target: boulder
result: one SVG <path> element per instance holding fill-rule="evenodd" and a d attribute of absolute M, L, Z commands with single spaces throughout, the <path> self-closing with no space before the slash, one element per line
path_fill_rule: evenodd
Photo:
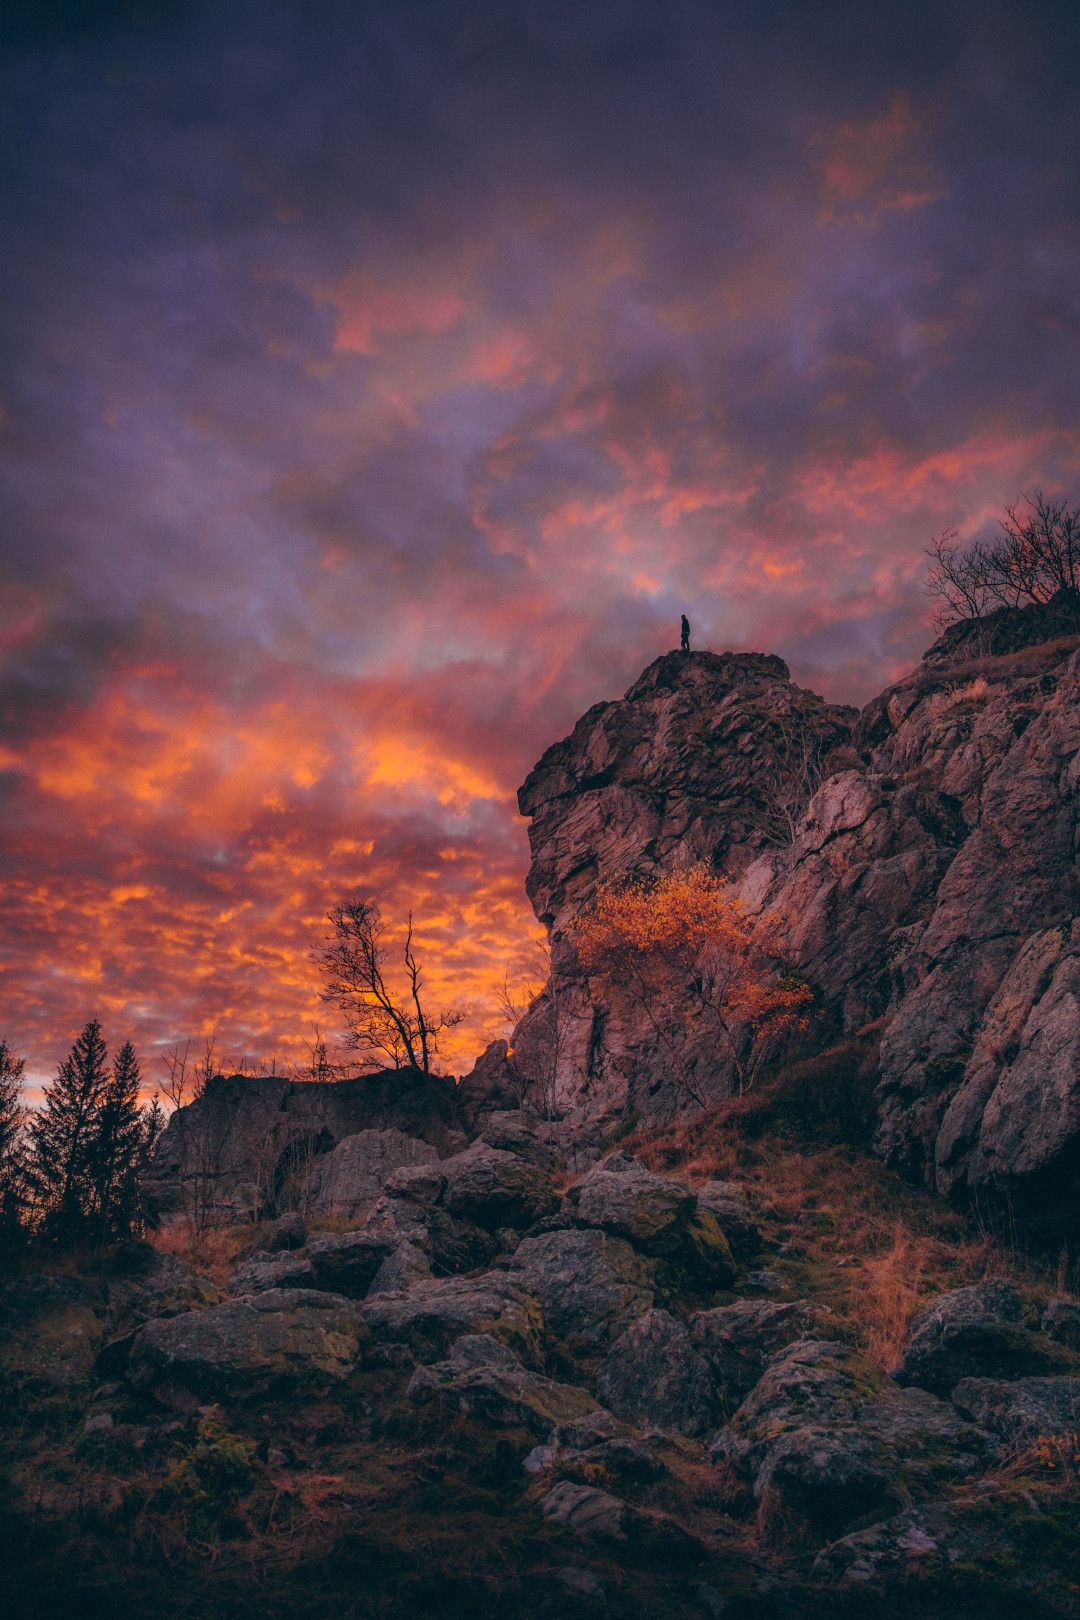
<path fill-rule="evenodd" d="M 779 1303 L 767 1300 L 743 1300 L 692 1315 L 689 1324 L 690 1343 L 710 1368 L 718 1411 L 730 1414 L 758 1380 L 771 1357 L 792 1342 L 817 1336 L 828 1338 L 837 1321 L 826 1309 L 803 1301 Z"/>
<path fill-rule="evenodd" d="M 311 1207 L 314 1214 L 324 1217 L 356 1218 L 378 1198 L 389 1175 L 400 1167 L 433 1163 L 439 1155 L 431 1143 L 394 1129 L 372 1129 L 347 1136 L 328 1154 L 318 1161 Z"/>
<path fill-rule="evenodd" d="M 272 1254 L 262 1251 L 256 1251 L 244 1259 L 233 1271 L 227 1282 L 227 1290 L 230 1295 L 241 1295 L 279 1288 L 311 1288 L 317 1286 L 313 1265 L 305 1256 L 288 1251 Z"/>
<path fill-rule="evenodd" d="M 1080 1302 L 1071 1299 L 1059 1298 L 1050 1301 L 1045 1308 L 1041 1322 L 1041 1331 L 1057 1342 L 1061 1343 L 1074 1350 L 1080 1350 Z"/>
<path fill-rule="evenodd" d="M 615 1414 L 643 1430 L 658 1429 L 690 1436 L 702 1436 L 716 1426 L 718 1390 L 709 1364 L 692 1343 L 688 1328 L 663 1309 L 653 1309 L 640 1316 L 613 1343 L 600 1373 L 597 1388 L 601 1401 Z"/>
<path fill-rule="evenodd" d="M 1049 1492 L 1033 1490 L 1026 1482 L 1017 1488 L 987 1489 L 962 1500 L 922 1503 L 835 1541 L 818 1552 L 811 1572 L 820 1584 L 857 1595 L 858 1613 L 905 1612 L 910 1601 L 912 1614 L 1075 1616 L 1075 1518 Z"/>
<path fill-rule="evenodd" d="M 152 1316 L 167 1316 L 219 1302 L 220 1294 L 213 1282 L 180 1257 L 158 1249 L 147 1241 L 128 1241 L 118 1245 L 102 1262 L 103 1291 L 105 1296 L 107 1329 L 111 1336 L 130 1332 Z"/>
<path fill-rule="evenodd" d="M 341 1297 L 313 1290 L 270 1290 L 194 1312 L 148 1322 L 137 1334 L 128 1360 L 127 1377 L 136 1388 L 179 1410 L 193 1410 L 204 1402 L 264 1397 L 297 1391 L 322 1392 L 349 1375 L 357 1363 L 368 1332 L 355 1304 Z"/>
<path fill-rule="evenodd" d="M 848 738 L 856 711 L 834 706 L 792 684 L 784 662 L 773 655 L 698 652 L 665 654 L 648 667 L 619 701 L 593 705 L 569 737 L 548 749 L 519 790 L 519 807 L 528 820 L 532 865 L 525 885 L 538 918 L 551 934 L 560 1016 L 554 1066 L 548 997 L 536 1001 L 512 1034 L 513 1066 L 528 1087 L 548 1090 L 551 1067 L 559 1113 L 624 1115 L 632 1109 L 661 1122 L 700 1104 L 674 1071 L 670 1051 L 638 999 L 623 985 L 585 981 L 568 946 L 567 927 L 595 895 L 597 883 L 634 874 L 649 877 L 700 862 L 733 876 L 777 838 L 781 823 L 761 787 L 778 768 L 777 742 L 823 755 Z M 688 1062 L 697 1065 L 697 1094 L 719 1102 L 730 1090 L 731 1074 L 712 1031 L 703 1030 L 689 1042 Z M 794 809 L 809 795 L 809 782 L 801 792 L 792 774 Z"/>
<path fill-rule="evenodd" d="M 587 1350 L 601 1349 L 654 1304 L 657 1263 L 639 1254 L 626 1240 L 598 1230 L 563 1229 L 526 1236 L 506 1265 L 512 1275 L 539 1301 L 551 1332 Z"/>
<path fill-rule="evenodd" d="M 548 1173 L 514 1154 L 477 1142 L 464 1152 L 441 1162 L 439 1169 L 447 1180 L 441 1202 L 449 1213 L 493 1232 L 501 1227 L 524 1228 L 558 1208 L 559 1199 Z"/>
<path fill-rule="evenodd" d="M 952 1402 L 964 1415 L 1015 1445 L 1024 1446 L 1037 1440 L 1074 1435 L 1080 1430 L 1080 1376 L 1024 1377 L 1010 1381 L 981 1378 L 964 1378 L 952 1391 Z"/>
<path fill-rule="evenodd" d="M 0 1379 L 7 1390 L 46 1395 L 59 1394 L 76 1389 L 88 1381 L 104 1338 L 103 1316 L 104 1302 L 100 1291 L 79 1279 L 62 1276 L 33 1275 L 14 1279 L 0 1285 Z"/>
<path fill-rule="evenodd" d="M 652 1437 L 643 1437 L 602 1407 L 584 1416 L 564 1423 L 552 1432 L 546 1444 L 536 1447 L 526 1458 L 523 1465 L 526 1471 L 533 1474 L 544 1473 L 557 1465 L 587 1471 L 602 1468 L 606 1474 L 634 1486 L 652 1482 L 664 1476 L 668 1471 L 661 1453 L 663 1443 Z"/>
<path fill-rule="evenodd" d="M 408 1398 L 418 1405 L 435 1401 L 486 1424 L 501 1428 L 523 1428 L 540 1437 L 549 1436 L 558 1426 L 595 1411 L 596 1399 L 580 1388 L 556 1382 L 525 1367 L 505 1345 L 489 1335 L 464 1335 L 456 1341 L 447 1360 L 418 1368 L 407 1389 Z"/>
<path fill-rule="evenodd" d="M 1067 1351 L 1042 1335 L 1030 1332 L 1020 1324 L 1022 1301 L 1014 1285 L 995 1279 L 942 1294 L 913 1319 L 906 1344 L 894 1374 L 899 1383 L 919 1386 L 946 1397 L 961 1379 L 971 1377 L 1008 1378 L 1066 1371 L 1079 1364 Z"/>
<path fill-rule="evenodd" d="M 423 1251 L 411 1242 L 401 1242 L 385 1259 L 376 1274 L 368 1291 L 369 1296 L 373 1294 L 400 1291 L 432 1278 L 433 1274 L 430 1259 Z"/>
<path fill-rule="evenodd" d="M 540 1500 L 540 1508 L 548 1522 L 585 1539 L 623 1543 L 630 1539 L 638 1550 L 646 1544 L 654 1554 L 671 1557 L 681 1563 L 701 1552 L 700 1546 L 691 1535 L 670 1517 L 633 1506 L 598 1488 L 565 1480 L 552 1487 Z"/>
<path fill-rule="evenodd" d="M 737 1183 L 714 1180 L 698 1185 L 695 1190 L 699 1209 L 708 1211 L 714 1215 L 725 1235 L 735 1258 L 745 1260 L 759 1253 L 761 1245 L 760 1232 L 753 1218 L 747 1194 Z"/>
<path fill-rule="evenodd" d="M 307 1239 L 306 1225 L 303 1217 L 298 1211 L 289 1211 L 277 1217 L 272 1223 L 266 1238 L 265 1247 L 271 1253 L 293 1250 L 303 1247 Z"/>
<path fill-rule="evenodd" d="M 569 1481 L 560 1481 L 541 1498 L 540 1507 L 546 1520 L 581 1537 L 623 1541 L 633 1515 L 626 1503 L 603 1490 Z"/>
<path fill-rule="evenodd" d="M 387 1192 L 372 1206 L 363 1229 L 370 1238 L 385 1245 L 388 1252 L 405 1242 L 427 1255 L 433 1271 L 439 1275 L 450 1275 L 468 1271 L 490 1264 L 500 1249 L 495 1235 L 472 1223 L 454 1216 L 435 1201 L 428 1202 Z"/>
<path fill-rule="evenodd" d="M 441 1200 L 446 1184 L 446 1178 L 435 1162 L 404 1165 L 392 1172 L 386 1179 L 382 1193 L 388 1198 L 397 1199 L 424 1208 L 431 1207 Z"/>
<path fill-rule="evenodd" d="M 509 1348 L 529 1365 L 540 1365 L 544 1322 L 536 1300 L 517 1279 L 495 1272 L 476 1276 L 443 1278 L 418 1283 L 406 1291 L 371 1294 L 359 1309 L 376 1342 L 405 1345 L 419 1361 L 436 1361 L 446 1356 L 455 1340 L 465 1334 L 488 1335 Z"/>
<path fill-rule="evenodd" d="M 315 1238 L 307 1247 L 307 1256 L 316 1288 L 358 1299 L 364 1297 L 381 1266 L 391 1251 L 391 1245 L 381 1237 L 364 1230 L 357 1230 Z"/>
<path fill-rule="evenodd" d="M 492 1111 L 484 1120 L 479 1140 L 487 1146 L 512 1153 L 541 1169 L 551 1170 L 559 1158 L 557 1133 L 554 1126 L 550 1127 L 519 1109 Z"/>
<path fill-rule="evenodd" d="M 901 1389 L 864 1358 L 839 1341 L 797 1341 L 776 1355 L 714 1443 L 713 1456 L 749 1483 L 754 1499 L 762 1506 L 766 1531 L 775 1522 L 788 1536 L 797 1530 L 811 1540 L 838 1535 L 866 1514 L 900 1506 L 902 1496 L 927 1494 L 948 1478 L 960 1479 L 987 1465 L 997 1454 L 993 1437 L 965 1421 L 952 1405 L 921 1389 Z"/>
<path fill-rule="evenodd" d="M 687 1184 L 654 1174 L 630 1154 L 620 1152 L 603 1162 L 567 1191 L 566 1200 L 575 1222 L 582 1226 L 599 1228 L 630 1241 L 643 1252 L 659 1255 L 673 1255 L 681 1246 L 686 1227 L 695 1211 L 695 1196 Z"/>

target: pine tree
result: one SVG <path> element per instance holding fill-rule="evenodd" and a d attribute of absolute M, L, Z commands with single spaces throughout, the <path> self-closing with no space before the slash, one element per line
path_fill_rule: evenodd
<path fill-rule="evenodd" d="M 92 1019 L 84 1028 L 45 1094 L 44 1106 L 31 1123 L 29 1133 L 28 1175 L 40 1230 L 55 1241 L 69 1245 L 87 1237 L 95 1205 L 94 1149 L 98 1142 L 108 1080 L 107 1051 L 98 1022 Z"/>
<path fill-rule="evenodd" d="M 139 1187 L 143 1148 L 143 1122 L 138 1099 L 140 1080 L 139 1064 L 132 1043 L 128 1040 L 118 1051 L 104 1089 L 101 1107 L 90 1150 L 90 1172 L 93 1188 L 93 1225 L 98 1242 L 129 1236 L 138 1219 Z"/>
<path fill-rule="evenodd" d="M 22 1093 L 24 1077 L 24 1060 L 18 1057 L 6 1041 L 0 1039 L 0 1257 L 11 1251 L 20 1235 L 26 1202 L 25 1158 L 24 1154 Z"/>
<path fill-rule="evenodd" d="M 146 1183 L 151 1174 L 153 1157 L 158 1142 L 167 1125 L 167 1117 L 161 1103 L 159 1094 L 155 1093 L 148 1107 L 143 1110 L 141 1116 L 141 1138 L 138 1173 L 139 1191 L 139 1218 L 142 1225 L 157 1225 L 156 1211 L 146 1194 Z"/>

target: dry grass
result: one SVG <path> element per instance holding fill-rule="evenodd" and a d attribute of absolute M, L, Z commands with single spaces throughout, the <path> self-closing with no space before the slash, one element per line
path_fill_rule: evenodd
<path fill-rule="evenodd" d="M 235 1226 L 209 1228 L 203 1231 L 194 1231 L 187 1223 L 178 1222 L 148 1234 L 148 1239 L 159 1252 L 173 1255 L 185 1261 L 216 1283 L 222 1283 L 234 1268 L 241 1255 L 258 1246 L 267 1229 L 266 1223 L 247 1223 Z"/>

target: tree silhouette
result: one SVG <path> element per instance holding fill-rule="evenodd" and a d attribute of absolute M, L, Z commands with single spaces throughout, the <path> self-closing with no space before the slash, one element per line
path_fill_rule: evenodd
<path fill-rule="evenodd" d="M 465 1015 L 453 1010 L 430 1016 L 422 998 L 423 978 L 413 945 L 413 921 L 411 912 L 407 915 L 397 984 L 388 977 L 389 952 L 385 943 L 386 929 L 377 903 L 360 899 L 336 904 L 327 915 L 331 930 L 317 956 L 327 980 L 322 1000 L 337 1003 L 346 1016 L 349 1044 L 361 1053 L 364 1067 L 418 1068 L 427 1074 L 438 1051 L 440 1033 L 459 1024 Z"/>
<path fill-rule="evenodd" d="M 144 1149 L 144 1123 L 139 1106 L 140 1069 L 133 1045 L 127 1040 L 117 1054 L 103 1092 L 101 1107 L 90 1146 L 90 1171 L 93 1187 L 92 1218 L 95 1236 L 100 1243 L 128 1235 L 139 1219 L 139 1181 Z"/>
<path fill-rule="evenodd" d="M 95 1205 L 94 1151 L 99 1139 L 109 1077 L 106 1047 L 98 1021 L 92 1019 L 83 1029 L 46 1092 L 43 1107 L 29 1125 L 28 1176 L 41 1234 L 60 1244 L 76 1243 L 85 1237 Z"/>
<path fill-rule="evenodd" d="M 27 1191 L 23 1136 L 24 1114 L 22 1103 L 25 1063 L 5 1041 L 0 1039 L 0 1245 L 6 1253 L 20 1236 Z"/>

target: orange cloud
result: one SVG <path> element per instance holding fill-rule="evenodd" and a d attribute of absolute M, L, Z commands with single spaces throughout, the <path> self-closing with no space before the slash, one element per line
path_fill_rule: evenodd
<path fill-rule="evenodd" d="M 862 122 L 842 122 L 819 138 L 820 207 L 819 224 L 848 220 L 871 225 L 889 211 L 910 211 L 946 195 L 935 175 L 928 155 L 926 134 L 905 92 L 896 92 L 884 113 Z"/>

